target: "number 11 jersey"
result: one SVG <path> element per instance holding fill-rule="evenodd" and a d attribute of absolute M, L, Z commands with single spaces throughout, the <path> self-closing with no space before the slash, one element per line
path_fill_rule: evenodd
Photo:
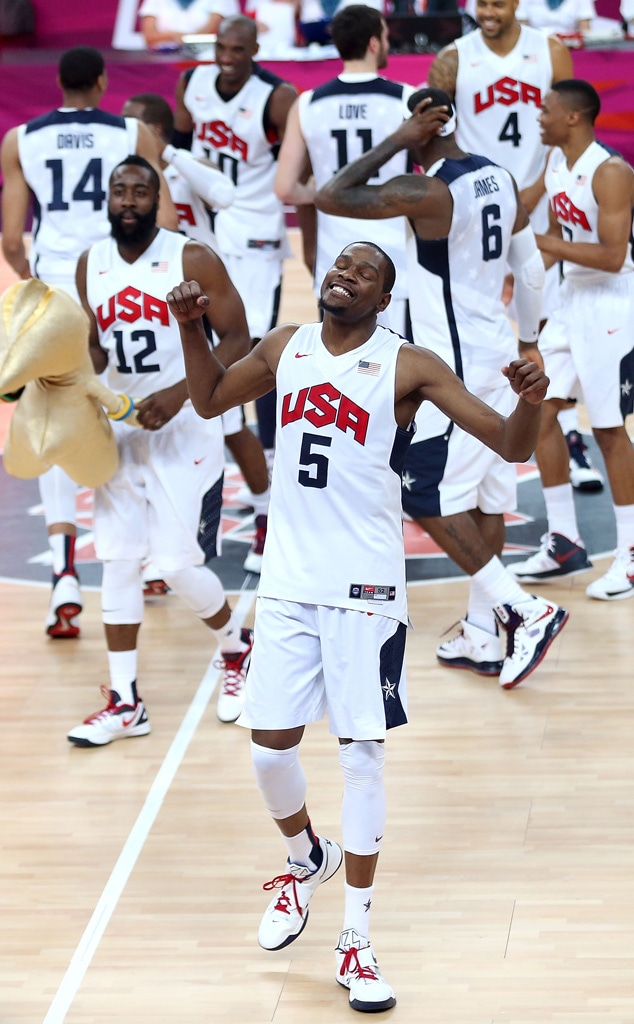
<path fill-rule="evenodd" d="M 109 235 L 110 229 L 107 214 L 107 196 L 108 182 L 113 169 L 127 156 L 136 152 L 138 132 L 138 120 L 118 116 L 93 108 L 83 110 L 62 108 L 54 110 L 20 126 L 18 130 L 18 151 L 23 174 L 34 196 L 33 239 L 30 260 L 32 274 L 43 280 L 74 272 L 78 257 L 94 243 Z"/>

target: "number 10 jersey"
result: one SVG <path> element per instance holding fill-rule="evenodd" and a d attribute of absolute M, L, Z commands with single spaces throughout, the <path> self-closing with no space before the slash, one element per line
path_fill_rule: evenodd
<path fill-rule="evenodd" d="M 91 108 L 87 109 L 57 109 L 20 126 L 18 130 L 18 151 L 23 174 L 34 196 L 33 239 L 30 260 L 32 274 L 43 280 L 74 272 L 78 257 L 92 244 L 108 236 L 110 229 L 107 214 L 107 192 L 109 178 L 114 168 L 127 156 L 137 151 L 138 121 Z"/>

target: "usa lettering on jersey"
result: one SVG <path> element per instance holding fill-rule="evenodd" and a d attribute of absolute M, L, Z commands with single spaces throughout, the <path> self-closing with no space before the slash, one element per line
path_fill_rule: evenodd
<path fill-rule="evenodd" d="M 228 149 L 237 154 L 242 161 L 247 162 L 249 156 L 248 143 L 234 132 L 232 128 L 220 119 L 209 122 L 203 122 L 198 125 L 196 136 L 202 143 L 209 144 L 216 149 Z"/>
<path fill-rule="evenodd" d="M 169 310 L 166 302 L 142 291 L 132 286 L 127 286 L 112 296 L 104 303 L 98 306 L 96 312 L 98 324 L 101 330 L 105 331 L 118 320 L 127 323 L 134 323 L 140 319 L 151 321 L 155 320 L 165 327 L 169 327 Z"/>
<path fill-rule="evenodd" d="M 487 87 L 486 92 L 479 92 L 474 95 L 474 111 L 477 115 L 497 103 L 505 107 L 521 103 L 528 105 L 532 104 L 541 110 L 541 90 L 537 87 L 510 77 L 505 76 Z"/>
<path fill-rule="evenodd" d="M 328 382 L 300 389 L 296 396 L 291 393 L 284 395 L 282 402 L 281 427 L 304 418 L 315 428 L 327 427 L 333 424 L 343 432 L 351 431 L 355 441 L 364 446 L 366 440 L 370 419 L 369 413 Z"/>
<path fill-rule="evenodd" d="M 552 207 L 558 221 L 568 224 L 578 226 L 589 232 L 592 230 L 585 212 L 576 207 L 564 191 L 552 196 Z"/>

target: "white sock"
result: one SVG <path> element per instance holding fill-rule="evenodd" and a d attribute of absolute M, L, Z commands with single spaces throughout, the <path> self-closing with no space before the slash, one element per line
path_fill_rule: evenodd
<path fill-rule="evenodd" d="M 492 607 L 492 602 L 487 592 L 478 581 L 472 577 L 470 585 L 467 615 L 467 621 L 481 629 L 486 631 L 492 635 L 496 635 L 496 622 Z"/>
<path fill-rule="evenodd" d="M 343 930 L 354 928 L 362 937 L 369 938 L 370 918 L 374 885 L 366 888 L 356 888 L 345 882 L 345 901 Z"/>
<path fill-rule="evenodd" d="M 241 635 L 241 629 L 231 613 L 229 620 L 223 627 L 213 630 L 213 632 L 218 641 L 220 648 L 223 653 L 239 653 L 247 649 L 247 645 L 242 642 Z"/>
<path fill-rule="evenodd" d="M 294 837 L 283 836 L 291 862 L 304 865 L 312 870 L 318 870 L 323 862 L 323 852 L 319 844 L 318 839 L 314 834 L 309 820 L 307 827 Z"/>
<path fill-rule="evenodd" d="M 579 432 L 578 413 L 576 405 L 574 406 L 562 409 L 558 414 L 558 420 L 562 430 L 565 435 L 573 431 Z"/>
<path fill-rule="evenodd" d="M 614 509 L 616 521 L 617 539 L 617 549 L 626 549 L 634 546 L 634 505 L 618 506 L 614 505 Z"/>
<path fill-rule="evenodd" d="M 110 674 L 111 688 L 118 693 L 123 703 L 134 706 L 136 702 L 136 694 L 133 690 L 133 685 L 136 681 L 138 655 L 136 649 L 117 652 L 108 651 L 108 657 Z"/>
<path fill-rule="evenodd" d="M 260 494 L 255 494 L 252 492 L 253 505 L 254 511 L 254 516 L 263 515 L 267 515 L 270 501 L 270 486 L 266 491 Z"/>
<path fill-rule="evenodd" d="M 583 544 L 580 540 L 573 494 L 573 489 L 570 483 L 550 487 L 544 487 L 543 491 L 547 514 L 549 532 L 557 533 L 578 544 Z"/>
<path fill-rule="evenodd" d="M 475 583 L 487 594 L 491 607 L 503 604 L 514 605 L 529 598 L 517 581 L 505 567 L 498 556 L 493 556 L 487 564 L 471 577 L 471 587 Z"/>

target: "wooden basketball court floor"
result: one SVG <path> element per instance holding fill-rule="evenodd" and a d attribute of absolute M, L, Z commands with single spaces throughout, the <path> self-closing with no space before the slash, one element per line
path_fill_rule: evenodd
<path fill-rule="evenodd" d="M 248 734 L 215 718 L 216 672 L 209 633 L 172 597 L 148 606 L 141 639 L 140 677 L 153 728 L 151 735 L 93 750 L 74 749 L 65 739 L 67 730 L 100 705 L 98 686 L 108 680 L 97 593 L 87 592 L 81 640 L 65 644 L 46 641 L 42 629 L 42 590 L 0 582 L 1 728 L 0 742 L 0 1023 L 5 1024 L 341 1024 L 356 1018 L 334 976 L 333 950 L 342 924 L 343 872 L 315 893 L 307 927 L 296 943 L 274 954 L 257 947 L 256 929 L 269 897 L 260 886 L 281 872 L 286 853 L 262 806 L 250 770 Z M 371 931 L 381 968 L 397 993 L 398 1005 L 383 1018 L 409 1024 L 631 1024 L 634 1019 L 634 792 L 632 640 L 633 602 L 594 603 L 585 598 L 585 584 L 606 569 L 602 559 L 590 574 L 541 589 L 572 611 L 570 621 L 541 667 L 518 689 L 504 693 L 494 681 L 437 667 L 434 652 L 439 636 L 466 609 L 467 581 L 412 586 L 407 665 L 411 724 L 390 734 L 387 745 L 388 822 L 378 871 Z M 338 840 L 342 785 L 335 742 L 322 723 L 308 730 L 302 747 L 312 820 L 316 831 Z M 295 260 L 286 275 L 284 318 L 313 318 L 307 275 Z M 253 594 L 231 596 L 238 615 L 252 622 Z"/>

